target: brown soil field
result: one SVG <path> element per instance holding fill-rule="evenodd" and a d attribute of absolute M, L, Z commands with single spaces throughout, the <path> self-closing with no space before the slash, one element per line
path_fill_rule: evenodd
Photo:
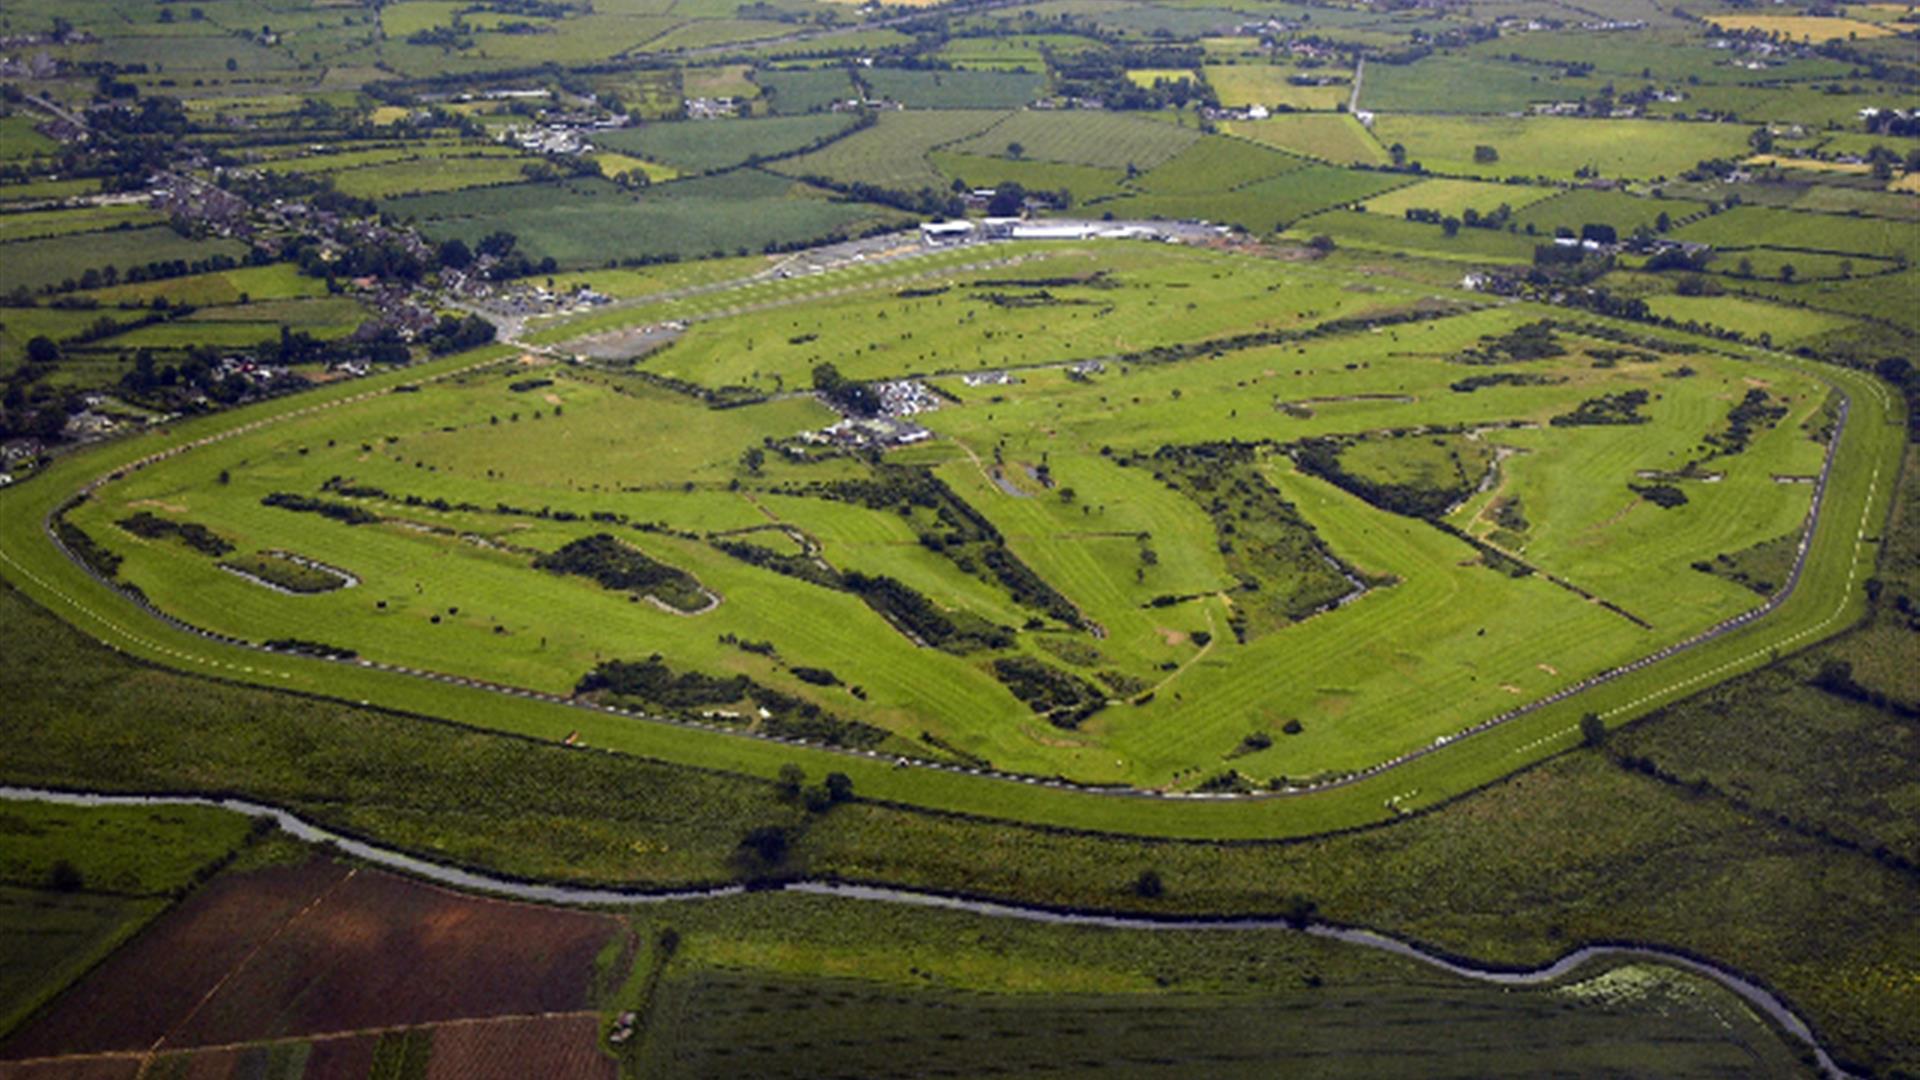
<path fill-rule="evenodd" d="M 301 1080 L 366 1080 L 371 1069 L 377 1036 L 362 1036 L 357 1038 L 330 1040 L 314 1043 Z"/>
<path fill-rule="evenodd" d="M 466 896 L 378 871 L 358 870 L 318 857 L 300 866 L 277 867 L 218 880 L 160 919 L 0 1048 L 0 1058 L 15 1060 L 127 1050 L 221 1048 L 250 1042 L 316 1036 L 307 1076 L 364 1076 L 373 1038 L 342 1038 L 362 1031 L 462 1021 L 436 1033 L 436 1061 L 445 1047 L 453 1077 L 487 1076 L 481 1057 L 520 1076 L 590 1075 L 598 1055 L 589 991 L 594 956 L 623 925 L 611 916 Z M 226 1076 L 216 1052 L 194 1062 L 193 1075 Z M 0 1060 L 0 1080 L 14 1080 L 14 1072 Z M 130 1074 L 120 1068 L 100 1073 L 102 1079 Z M 20 1073 L 23 1078 L 75 1073 Z M 580 1014 L 544 1020 L 545 1013 Z"/>
<path fill-rule="evenodd" d="M 593 1016 L 515 1019 L 445 1026 L 435 1031 L 426 1080 L 516 1080 L 521 1077 L 541 1077 L 613 1080 L 618 1073 L 614 1062 L 597 1050 L 599 1020 Z"/>
<path fill-rule="evenodd" d="M 323 860 L 312 860 L 300 867 L 283 867 L 218 880 L 160 918 L 53 1003 L 51 1009 L 0 1046 L 0 1060 L 111 1050 L 147 1050 L 185 1019 L 205 995 L 292 916 L 345 876 L 346 868 Z"/>

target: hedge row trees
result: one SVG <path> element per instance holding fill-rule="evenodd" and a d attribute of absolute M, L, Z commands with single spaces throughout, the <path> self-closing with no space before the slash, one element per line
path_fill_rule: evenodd
<path fill-rule="evenodd" d="M 813 369 L 812 378 L 815 391 L 836 408 L 843 412 L 858 416 L 873 416 L 879 409 L 879 401 L 867 383 L 845 379 L 833 363 L 821 363 Z"/>

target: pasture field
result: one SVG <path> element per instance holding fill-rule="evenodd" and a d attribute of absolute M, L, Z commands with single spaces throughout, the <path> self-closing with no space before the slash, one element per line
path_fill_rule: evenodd
<path fill-rule="evenodd" d="M 1612 227 L 1620 237 L 1630 236 L 1640 227 L 1654 228 L 1661 213 L 1667 214 L 1671 223 L 1705 209 L 1700 203 L 1670 198 L 1659 199 L 1640 197 L 1619 192 L 1580 188 L 1560 193 L 1520 209 L 1513 219 L 1523 227 L 1532 226 L 1539 233 L 1550 235 L 1563 227 L 1578 235 L 1584 226 L 1594 224 Z"/>
<path fill-rule="evenodd" d="M 38 180 L 0 185 L 0 203 L 52 200 L 63 200 L 75 197 L 98 193 L 101 187 L 98 179 L 90 178 L 60 180 L 56 179 Z"/>
<path fill-rule="evenodd" d="M 1078 111 L 1018 111 L 989 129 L 949 147 L 956 152 L 1017 157 L 1009 148 L 1018 143 L 1025 156 L 1048 161 L 1104 168 L 1150 170 L 1174 157 L 1201 136 L 1196 129 L 1118 114 Z"/>
<path fill-rule="evenodd" d="M 1856 87 L 1852 82 L 1841 84 L 1846 92 L 1830 92 L 1830 83 L 1790 84 L 1778 87 L 1726 84 L 1689 87 L 1682 102 L 1658 102 L 1649 107 L 1650 114 L 1688 116 L 1703 108 L 1781 123 L 1795 123 L 1821 128 L 1858 123 L 1860 108 L 1904 101 L 1911 108 L 1912 94 L 1903 88 L 1883 83 L 1861 83 Z"/>
<path fill-rule="evenodd" d="M 1137 188 L 1151 194 L 1203 194 L 1222 190 L 1233 191 L 1302 167 L 1307 164 L 1299 158 L 1273 151 L 1256 143 L 1235 139 L 1208 136 L 1196 141 L 1169 160 L 1139 177 Z"/>
<path fill-rule="evenodd" d="M 1679 230 L 1676 235 L 1727 250 L 1759 246 L 1913 260 L 1920 257 L 1920 222 L 1812 213 L 1766 207 L 1739 206 L 1720 214 L 1703 218 Z"/>
<path fill-rule="evenodd" d="M 1538 239 L 1514 235 L 1501 230 L 1463 228 L 1453 237 L 1446 236 L 1441 226 L 1381 213 L 1336 209 L 1297 220 L 1287 235 L 1302 241 L 1320 235 L 1331 236 L 1339 245 L 1371 253 L 1413 253 L 1425 258 L 1474 263 L 1522 263 L 1530 261 Z"/>
<path fill-rule="evenodd" d="M 1381 164 L 1389 161 L 1386 149 L 1354 118 L 1342 115 L 1294 115 L 1277 116 L 1262 120 L 1231 121 L 1222 125 L 1222 131 L 1289 152 L 1337 164 Z"/>
<path fill-rule="evenodd" d="M 1313 164 L 1224 192 L 1190 193 L 1144 193 L 1102 203 L 1102 208 L 1121 216 L 1161 217 L 1175 219 L 1198 219 L 1236 225 L 1255 233 L 1276 232 L 1303 217 L 1362 200 L 1405 183 L 1404 178 L 1344 170 Z"/>
<path fill-rule="evenodd" d="M 920 71 L 880 68 L 862 70 L 860 77 L 878 97 L 900 103 L 910 109 L 1004 109 L 1024 106 L 1039 96 L 1045 84 L 1044 74 L 1000 71 Z"/>
<path fill-rule="evenodd" d="M 872 127 L 856 132 L 820 150 L 773 164 L 776 171 L 793 176 L 819 175 L 839 183 L 862 182 L 909 192 L 922 187 L 945 188 L 946 180 L 928 159 L 929 152 L 949 147 L 998 124 L 1010 114 L 990 111 L 941 110 L 922 113 L 882 112 Z"/>
<path fill-rule="evenodd" d="M 31 115 L 8 114 L 0 116 L 0 160 L 9 160 L 32 157 L 57 151 L 59 143 L 34 130 L 38 121 Z"/>
<path fill-rule="evenodd" d="M 1003 183 L 1015 182 L 1030 190 L 1058 191 L 1065 190 L 1071 193 L 1076 204 L 1084 204 L 1120 193 L 1126 178 L 1124 171 L 1025 159 L 1016 160 L 1000 156 L 986 156 L 937 150 L 928 155 L 929 161 L 943 174 L 961 180 L 972 188 L 991 188 Z"/>
<path fill-rule="evenodd" d="M 664 182 L 679 178 L 679 173 L 669 166 L 621 153 L 601 151 L 594 154 L 592 160 L 596 163 L 603 178 L 617 181 L 622 175 L 637 174 L 646 177 L 649 183 Z"/>
<path fill-rule="evenodd" d="M 1558 194 L 1551 188 L 1461 180 L 1433 179 L 1399 188 L 1369 200 L 1364 204 L 1368 212 L 1387 216 L 1402 217 L 1408 209 L 1426 209 L 1456 217 L 1469 208 L 1484 216 L 1506 205 L 1517 211 Z"/>
<path fill-rule="evenodd" d="M 0 256 L 9 262 L 8 287 L 23 286 L 33 290 L 59 286 L 69 280 L 80 279 L 87 270 L 126 269 L 175 260 L 199 261 L 218 256 L 236 258 L 245 253 L 245 246 L 229 239 L 189 239 L 162 225 L 90 234 L 78 234 L 19 241 L 0 247 Z"/>
<path fill-rule="evenodd" d="M 844 69 L 832 67 L 825 68 L 759 69 L 754 76 L 774 114 L 791 115 L 822 110 L 836 100 L 844 100 L 854 96 L 854 89 Z"/>
<path fill-rule="evenodd" d="M 1202 70 L 1206 81 L 1216 92 L 1222 105 L 1229 107 L 1260 105 L 1272 108 L 1283 106 L 1295 110 L 1328 110 L 1346 102 L 1350 95 L 1350 87 L 1344 73 L 1331 69 L 1307 70 L 1268 64 L 1208 64 Z M 1297 85 L 1291 81 L 1291 77 L 1302 74 L 1341 76 L 1342 82 L 1329 86 Z"/>
<path fill-rule="evenodd" d="M 1695 322 L 1756 336 L 1766 332 L 1778 345 L 1789 346 L 1849 325 L 1850 320 L 1843 316 L 1812 309 L 1793 309 L 1753 300 L 1728 297 L 1693 297 L 1667 295 L 1649 298 L 1648 303 L 1654 314 L 1682 323 Z"/>
<path fill-rule="evenodd" d="M 1536 64 L 1511 63 L 1498 59 L 1460 55 L 1438 55 L 1405 65 L 1374 64 L 1367 69 L 1359 107 L 1384 114 L 1501 114 L 1523 112 L 1533 103 L 1583 100 L 1597 93 L 1607 80 L 1591 76 L 1567 77 L 1562 71 Z"/>
<path fill-rule="evenodd" d="M 751 159 L 784 155 L 830 139 L 852 127 L 855 118 L 840 113 L 700 123 L 664 123 L 600 134 L 595 139 L 596 145 L 658 161 L 686 173 L 712 172 L 733 167 Z"/>
<path fill-rule="evenodd" d="M 717 176 L 676 181 L 629 193 L 601 179 L 513 185 L 437 195 L 404 197 L 386 204 L 391 211 L 419 222 L 426 233 L 439 241 L 457 236 L 471 245 L 496 230 L 512 231 L 530 257 L 553 257 L 565 269 L 606 264 L 610 247 L 624 257 L 729 254 L 774 243 L 799 243 L 899 217 L 885 208 L 832 200 L 819 189 L 760 171 L 740 170 Z"/>
<path fill-rule="evenodd" d="M 1493 178 L 1538 176 L 1568 181 L 1579 168 L 1590 168 L 1607 177 L 1639 179 L 1679 175 L 1703 158 L 1744 156 L 1748 146 L 1744 130 L 1725 125 L 1637 120 L 1594 120 L 1554 117 L 1529 118 L 1381 115 L 1375 122 L 1374 133 L 1382 145 L 1404 144 L 1409 160 L 1421 162 L 1428 170 L 1454 175 Z M 1482 145 L 1494 147 L 1498 161 L 1476 162 L 1473 148 Z"/>
<path fill-rule="evenodd" d="M 0 215 L 0 244 L 116 229 L 141 227 L 160 223 L 163 219 L 156 213 L 144 207 L 109 205 Z"/>
<path fill-rule="evenodd" d="M 1791 284 L 1772 280 L 1740 280 L 1736 286 L 1741 292 L 1823 311 L 1873 319 L 1912 331 L 1920 329 L 1920 314 L 1909 305 L 1888 306 L 1885 302 L 1888 295 L 1904 295 L 1920 284 L 1920 270 L 1907 269 L 1884 276 L 1857 277 L 1841 280 L 1797 280 Z"/>
<path fill-rule="evenodd" d="M 470 188 L 511 184 L 523 181 L 525 168 L 533 159 L 490 156 L 434 158 L 430 163 L 409 162 L 345 169 L 331 174 L 335 189 L 347 195 L 374 200 L 389 199 L 404 195 L 452 192 Z"/>

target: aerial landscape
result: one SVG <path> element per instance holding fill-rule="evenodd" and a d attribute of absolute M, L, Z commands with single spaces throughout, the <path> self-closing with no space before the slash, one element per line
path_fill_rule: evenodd
<path fill-rule="evenodd" d="M 1534 0 L 6 0 L 0 28 L 0 1080 L 580 1077 L 1920 1077 L 1920 426 L 1920 6 L 1889 2 Z"/>

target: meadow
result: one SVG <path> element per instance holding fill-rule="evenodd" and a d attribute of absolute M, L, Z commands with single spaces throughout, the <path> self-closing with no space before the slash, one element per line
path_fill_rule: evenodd
<path fill-rule="evenodd" d="M 120 271 L 153 263 L 178 260 L 197 261 L 219 256 L 235 259 L 246 251 L 239 242 L 223 239 L 198 239 L 183 237 L 165 225 L 153 225 L 88 234 L 80 233 L 12 242 L 0 248 L 0 256 L 10 264 L 9 287 L 22 286 L 35 290 L 61 286 L 68 281 L 80 279 L 87 271 L 114 268 Z"/>
<path fill-rule="evenodd" d="M 880 68 L 862 71 L 861 78 L 874 94 L 913 109 L 986 109 L 1019 108 L 1038 97 L 1046 81 L 1039 73 L 987 71 L 916 71 Z"/>
<path fill-rule="evenodd" d="M 1386 150 L 1355 118 L 1338 115 L 1314 115 L 1292 114 L 1260 120 L 1230 121 L 1223 125 L 1223 131 L 1289 152 L 1337 164 L 1381 164 L 1389 160 Z"/>
<path fill-rule="evenodd" d="M 664 163 L 685 173 L 716 172 L 739 165 L 751 159 L 784 155 L 832 139 L 852 126 L 853 117 L 834 114 L 756 119 L 707 124 L 665 123 L 603 134 L 595 138 L 596 145 Z"/>
<path fill-rule="evenodd" d="M 1094 167 L 1149 170 L 1174 157 L 1201 136 L 1196 129 L 1122 115 L 1077 111 L 1023 111 L 1014 113 L 985 131 L 949 147 L 959 153 L 1020 157 L 1010 149 L 1017 144 L 1026 156 L 1048 161 Z"/>
<path fill-rule="evenodd" d="M 1010 114 L 990 111 L 943 110 L 923 113 L 881 112 L 875 124 L 814 152 L 774 163 L 775 170 L 791 176 L 821 176 L 838 183 L 850 184 L 860 182 L 909 191 L 923 187 L 944 189 L 946 178 L 929 162 L 929 152 L 949 147 L 998 124 Z"/>
<path fill-rule="evenodd" d="M 399 198 L 387 204 L 393 212 L 416 221 L 436 241 L 458 237 L 470 245 L 498 230 L 513 232 L 530 258 L 552 257 L 565 269 L 606 264 L 610 244 L 616 258 L 695 257 L 758 249 L 766 245 L 802 243 L 900 218 L 882 207 L 833 200 L 822 190 L 756 170 L 737 170 L 719 176 L 674 181 L 631 194 L 601 179 L 511 185 L 457 193 Z"/>
<path fill-rule="evenodd" d="M 1216 92 L 1222 104 L 1229 107 L 1264 106 L 1270 109 L 1282 106 L 1296 111 L 1329 110 L 1347 101 L 1350 95 L 1349 76 L 1343 72 L 1325 69 L 1306 71 L 1285 66 L 1245 64 L 1207 65 L 1202 70 L 1206 80 Z M 1340 80 L 1332 85 L 1298 85 L 1291 81 L 1295 75 L 1331 76 Z"/>
<path fill-rule="evenodd" d="M 1432 172 L 1458 176 L 1494 178 L 1539 176 L 1568 181 L 1583 167 L 1607 177 L 1637 179 L 1676 176 L 1705 158 L 1744 154 L 1748 144 L 1744 131 L 1730 126 L 1642 120 L 1594 120 L 1554 117 L 1522 119 L 1494 117 L 1383 115 L 1375 122 L 1374 133 L 1383 145 L 1403 144 L 1409 160 L 1419 162 Z M 1474 147 L 1491 146 L 1499 157 L 1493 162 L 1476 161 Z"/>

